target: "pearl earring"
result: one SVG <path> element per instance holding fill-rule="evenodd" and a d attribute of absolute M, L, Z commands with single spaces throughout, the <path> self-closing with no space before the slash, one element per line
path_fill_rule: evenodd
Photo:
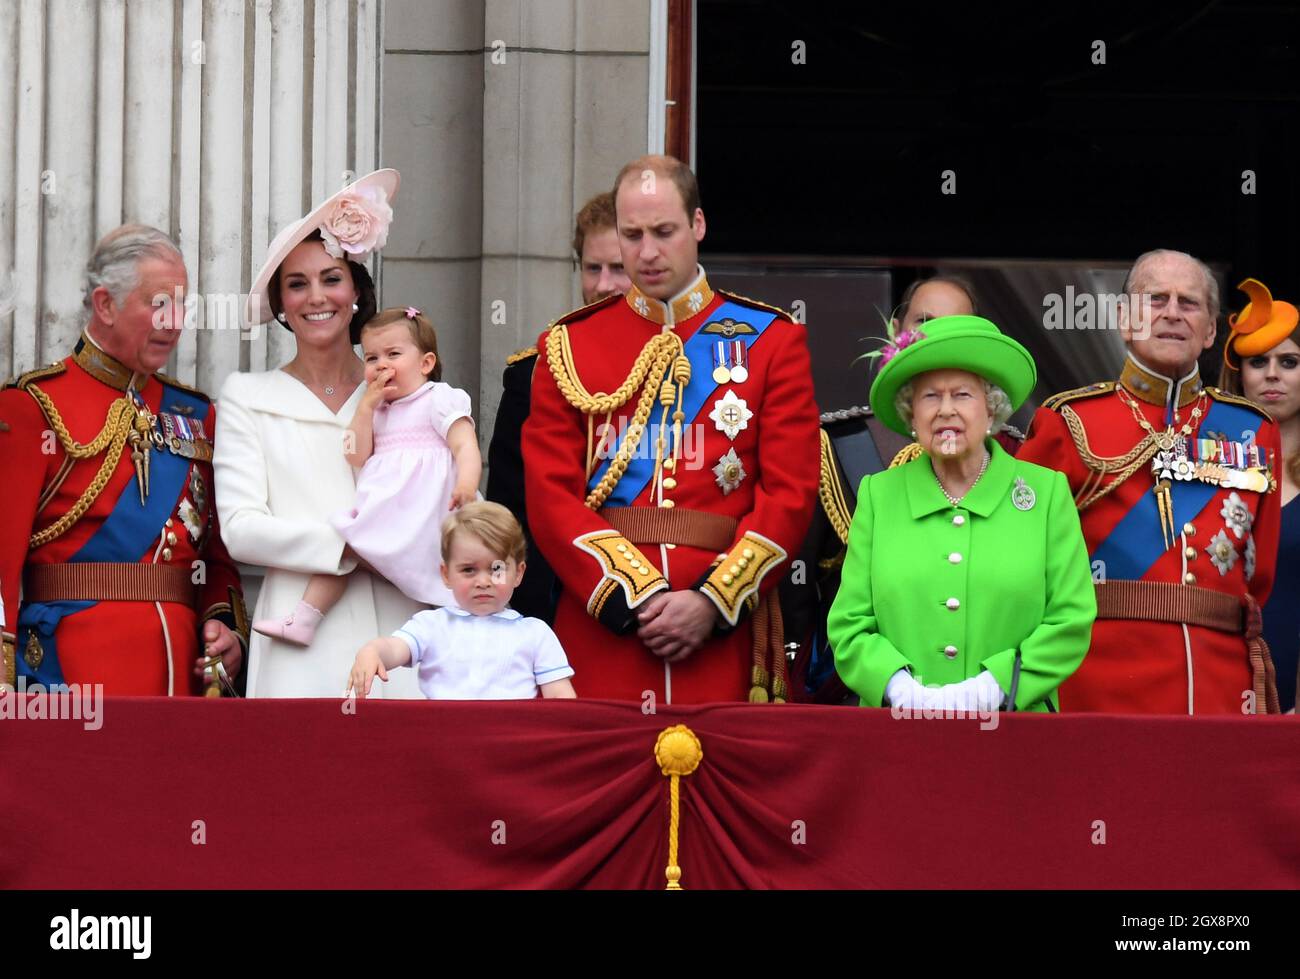
<path fill-rule="evenodd" d="M 915 429 L 910 429 L 910 433 L 913 438 L 917 438 L 916 437 L 917 434 Z"/>
<path fill-rule="evenodd" d="M 282 323 L 287 323 L 287 315 L 283 312 L 278 313 L 276 318 Z"/>
<path fill-rule="evenodd" d="M 359 310 L 359 306 L 355 301 L 352 305 L 352 310 L 355 314 Z"/>

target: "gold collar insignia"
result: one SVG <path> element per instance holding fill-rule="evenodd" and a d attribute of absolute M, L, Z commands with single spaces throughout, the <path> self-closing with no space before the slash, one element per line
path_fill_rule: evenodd
<path fill-rule="evenodd" d="M 124 393 L 132 385 L 138 390 L 147 376 L 134 385 L 131 382 L 139 376 L 101 349 L 84 331 L 75 349 L 73 359 L 80 367 L 97 380 Z"/>
<path fill-rule="evenodd" d="M 1120 386 L 1141 401 L 1167 408 L 1174 406 L 1181 408 L 1188 406 L 1199 397 L 1202 389 L 1199 367 L 1195 366 L 1186 376 L 1177 380 L 1162 375 L 1144 366 L 1130 354 L 1125 362 L 1119 381 Z"/>
<path fill-rule="evenodd" d="M 711 303 L 715 295 L 708 283 L 703 269 L 697 266 L 698 274 L 693 283 L 666 303 L 645 294 L 634 283 L 626 296 L 626 302 L 638 315 L 657 324 L 670 327 L 699 313 Z"/>

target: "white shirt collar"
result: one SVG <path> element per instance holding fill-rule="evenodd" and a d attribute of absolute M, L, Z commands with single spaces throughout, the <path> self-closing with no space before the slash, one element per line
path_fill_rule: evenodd
<path fill-rule="evenodd" d="M 521 618 L 521 614 L 508 606 L 500 611 L 485 618 L 496 618 L 508 621 Z M 463 617 L 472 617 L 473 613 L 458 606 L 450 604 L 442 607 L 451 614 Z"/>

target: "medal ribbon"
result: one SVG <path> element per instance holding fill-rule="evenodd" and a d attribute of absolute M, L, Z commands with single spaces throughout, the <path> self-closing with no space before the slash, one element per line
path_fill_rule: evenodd
<path fill-rule="evenodd" d="M 1156 496 L 1144 491 L 1134 505 L 1092 552 L 1091 560 L 1102 561 L 1107 580 L 1141 580 L 1165 551 Z M 1175 481 L 1171 487 L 1173 511 L 1172 522 L 1176 532 L 1198 515 L 1223 487 L 1198 481 Z M 1253 411 L 1216 400 L 1202 421 L 1202 426 L 1219 431 L 1257 432 L 1264 420 Z M 1220 456 L 1225 459 L 1238 457 L 1236 453 L 1228 452 Z M 1224 442 L 1217 445 L 1222 453 Z"/>
<path fill-rule="evenodd" d="M 728 358 L 727 341 L 714 342 L 716 334 L 707 334 L 699 329 L 685 342 L 683 352 L 691 364 L 691 378 L 683 397 L 682 410 L 687 424 L 694 424 L 704 405 L 721 387 L 712 377 L 712 367 L 726 365 L 717 363 L 719 357 Z M 654 476 L 654 446 L 660 432 L 658 422 L 650 422 L 623 475 L 606 500 L 606 506 L 628 506 L 638 497 Z M 742 350 L 742 364 L 747 358 L 748 348 L 759 339 L 765 330 L 776 318 L 776 314 L 726 301 L 708 317 L 708 322 L 720 321 L 728 317 L 752 326 L 755 332 L 733 341 Z M 626 435 L 625 430 L 618 433 L 618 443 L 608 448 L 605 457 L 593 472 L 588 482 L 588 492 L 599 484 Z M 664 438 L 671 441 L 671 427 L 664 426 Z"/>

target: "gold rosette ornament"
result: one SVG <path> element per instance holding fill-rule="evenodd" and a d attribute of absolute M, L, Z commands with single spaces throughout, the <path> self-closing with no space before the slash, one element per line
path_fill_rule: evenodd
<path fill-rule="evenodd" d="M 700 740 L 687 726 L 678 724 L 662 731 L 657 738 L 654 754 L 662 774 L 670 777 L 669 863 L 666 869 L 667 890 L 680 890 L 681 868 L 678 863 L 678 847 L 680 778 L 693 773 L 702 761 L 703 752 Z"/>

